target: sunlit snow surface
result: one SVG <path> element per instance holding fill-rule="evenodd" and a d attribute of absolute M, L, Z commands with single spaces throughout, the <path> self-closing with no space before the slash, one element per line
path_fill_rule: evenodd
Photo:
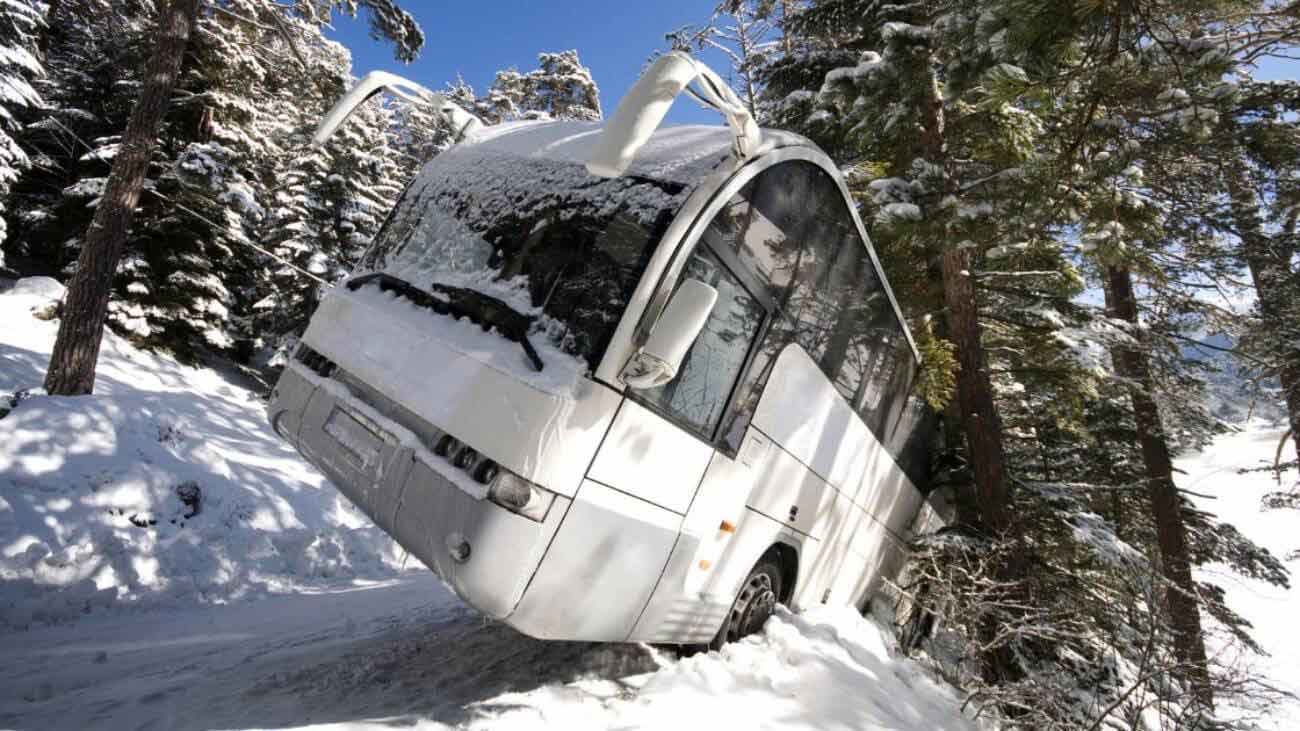
<path fill-rule="evenodd" d="M 1176 466 L 1187 474 L 1178 478 L 1179 487 L 1208 497 L 1190 496 L 1199 506 L 1238 528 L 1244 535 L 1282 559 L 1290 555 L 1300 556 L 1300 515 L 1294 510 L 1262 510 L 1260 499 L 1264 494 L 1296 485 L 1297 475 L 1294 469 L 1284 474 L 1280 486 L 1271 471 L 1239 473 L 1241 469 L 1272 465 L 1282 430 L 1256 423 L 1241 432 L 1222 436 L 1203 452 L 1176 460 Z M 1221 664 L 1250 669 L 1253 676 L 1261 677 L 1294 694 L 1300 694 L 1300 568 L 1300 557 L 1284 562 L 1291 573 L 1290 591 L 1237 575 L 1219 564 L 1202 567 L 1201 576 L 1222 585 L 1227 593 L 1227 604 L 1253 624 L 1252 635 L 1271 656 L 1263 658 L 1224 650 L 1222 641 L 1211 642 L 1210 651 Z M 1273 704 L 1263 709 L 1245 709 L 1250 716 L 1265 715 L 1256 722 L 1261 728 L 1288 731 L 1300 730 L 1300 701 Z M 1283 454 L 1283 462 L 1292 454 L 1289 441 Z"/>
<path fill-rule="evenodd" d="M 261 399 L 236 378 L 210 369 L 185 367 L 163 356 L 143 352 L 110 333 L 103 341 L 95 396 L 72 398 L 30 396 L 0 422 L 0 631 L 74 620 L 84 614 L 129 607 L 225 601 L 391 575 L 400 559 L 391 541 L 268 428 Z M 0 299 L 0 407 L 9 403 L 4 395 L 40 386 L 58 322 L 33 319 L 29 310 L 60 290 L 53 280 L 24 280 Z M 175 487 L 195 482 L 203 496 L 196 516 L 180 501 Z"/>

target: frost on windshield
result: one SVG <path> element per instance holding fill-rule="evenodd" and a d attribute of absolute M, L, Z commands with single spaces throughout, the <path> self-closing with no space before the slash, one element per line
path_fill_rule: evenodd
<path fill-rule="evenodd" d="M 501 300 L 519 313 L 535 317 L 532 336 L 543 337 L 595 368 L 655 247 L 687 193 L 683 186 L 630 176 L 614 179 L 597 178 L 575 163 L 491 153 L 469 147 L 448 151 L 429 163 L 405 194 L 358 271 L 380 270 L 425 290 L 435 283 L 471 289 Z"/>

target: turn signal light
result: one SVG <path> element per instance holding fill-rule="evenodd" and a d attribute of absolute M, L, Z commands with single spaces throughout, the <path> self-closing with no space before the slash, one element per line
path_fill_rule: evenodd
<path fill-rule="evenodd" d="M 488 499 L 506 509 L 537 522 L 543 522 L 554 500 L 555 494 L 505 469 L 501 469 L 489 488 Z"/>

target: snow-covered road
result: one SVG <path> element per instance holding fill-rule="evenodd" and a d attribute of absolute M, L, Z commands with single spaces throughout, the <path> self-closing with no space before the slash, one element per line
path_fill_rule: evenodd
<path fill-rule="evenodd" d="M 420 719 L 454 725 L 471 720 L 475 702 L 590 676 L 618 678 L 654 670 L 651 652 L 639 646 L 541 642 L 480 618 L 451 597 L 429 572 L 413 571 L 372 586 L 307 595 L 287 595 L 229 605 L 121 614 L 3 636 L 5 660 L 0 670 L 0 727 L 34 729 L 128 728 L 149 729 L 276 728 Z"/>
<path fill-rule="evenodd" d="M 734 722 L 753 729 L 974 729 L 959 713 L 959 697 L 908 660 L 891 656 L 888 636 L 850 610 L 826 610 L 799 617 L 781 611 L 762 636 L 683 659 L 643 646 L 538 641 L 483 619 L 454 600 L 431 575 L 421 570 L 370 586 L 310 595 L 288 595 L 230 605 L 124 613 L 2 636 L 6 651 L 0 677 L 0 727 L 19 729 L 263 729 L 333 728 L 514 729 L 704 728 Z"/>

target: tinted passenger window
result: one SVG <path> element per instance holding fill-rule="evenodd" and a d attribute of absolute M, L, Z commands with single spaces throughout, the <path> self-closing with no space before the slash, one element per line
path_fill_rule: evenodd
<path fill-rule="evenodd" d="M 767 184 L 767 175 L 760 175 L 744 187 L 719 213 L 711 223 L 707 236 L 710 240 L 736 254 L 740 262 L 756 275 L 767 287 L 766 296 L 779 304 L 787 294 L 797 268 L 801 264 L 803 247 L 800 241 L 787 235 L 787 230 L 769 216 L 768 211 L 785 210 L 789 207 L 772 200 L 769 192 L 780 191 L 781 187 Z"/>
<path fill-rule="evenodd" d="M 704 245 L 698 245 L 686 265 L 681 279 L 697 279 L 718 289 L 718 299 L 703 330 L 692 346 L 676 378 L 663 386 L 641 392 L 642 397 L 670 416 L 706 438 L 712 437 L 764 319 L 765 310 L 759 303 Z"/>
<path fill-rule="evenodd" d="M 912 393 L 916 364 L 909 343 L 836 181 L 811 163 L 793 162 L 772 167 L 747 184 L 710 224 L 709 239 L 735 253 L 742 264 L 763 283 L 777 310 L 737 394 L 736 406 L 722 430 L 723 444 L 735 451 L 752 416 L 775 358 L 790 342 L 797 342 L 819 365 L 833 385 L 904 468 L 913 474 L 912 464 L 924 460 L 930 425 L 929 408 Z"/>
<path fill-rule="evenodd" d="M 796 332 L 794 323 L 777 312 L 771 319 L 768 327 L 756 349 L 750 366 L 737 390 L 736 406 L 727 417 L 721 436 L 722 446 L 732 453 L 738 452 L 746 429 L 751 421 L 764 387 L 777 358 L 784 348 L 795 341 Z"/>

